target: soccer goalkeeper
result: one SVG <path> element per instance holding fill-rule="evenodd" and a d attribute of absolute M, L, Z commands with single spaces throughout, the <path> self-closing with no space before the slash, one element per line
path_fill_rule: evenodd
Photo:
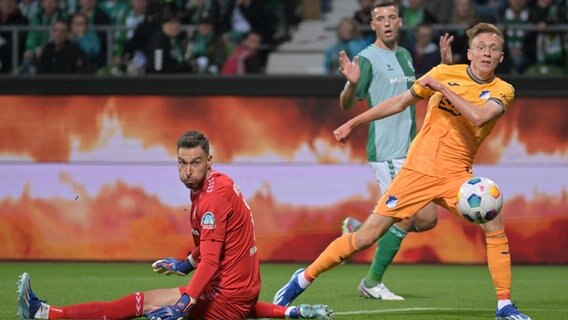
<path fill-rule="evenodd" d="M 254 234 L 254 226 L 250 209 L 236 184 L 226 175 L 212 169 L 212 156 L 209 152 L 209 141 L 201 132 L 189 131 L 180 137 L 177 143 L 178 167 L 180 179 L 190 191 L 191 202 L 190 219 L 195 247 L 188 257 L 180 261 L 170 258 L 159 260 L 152 265 L 155 272 L 169 274 L 186 275 L 195 269 L 195 273 L 187 286 L 133 293 L 116 300 L 107 302 L 90 302 L 66 306 L 52 306 L 39 299 L 32 290 L 28 273 L 23 273 L 18 283 L 18 315 L 20 319 L 129 319 L 144 316 L 151 320 L 190 319 L 242 319 L 251 318 L 332 319 L 332 314 L 326 305 L 302 305 L 295 307 L 283 307 L 267 303 L 258 302 L 260 287 L 259 263 Z"/>

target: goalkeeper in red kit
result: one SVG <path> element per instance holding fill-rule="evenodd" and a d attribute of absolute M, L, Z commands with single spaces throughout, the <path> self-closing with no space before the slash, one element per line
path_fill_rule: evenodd
<path fill-rule="evenodd" d="M 261 285 L 258 256 L 255 242 L 253 217 L 250 209 L 239 189 L 229 176 L 212 169 L 212 156 L 209 152 L 209 141 L 200 131 L 189 131 L 181 136 L 177 143 L 178 168 L 181 182 L 190 190 L 191 205 L 190 218 L 195 248 L 186 259 L 180 260 L 169 258 L 156 261 L 152 266 L 157 273 L 186 275 L 195 269 L 195 273 L 186 287 L 159 289 L 134 293 L 113 301 L 103 302 L 89 302 L 65 306 L 48 305 L 37 297 L 31 289 L 29 274 L 23 273 L 18 283 L 18 315 L 20 319 L 129 319 L 144 316 L 151 320 L 188 319 L 245 319 L 249 318 L 332 319 L 332 312 L 324 305 L 301 305 L 294 307 L 283 307 L 258 301 Z"/>

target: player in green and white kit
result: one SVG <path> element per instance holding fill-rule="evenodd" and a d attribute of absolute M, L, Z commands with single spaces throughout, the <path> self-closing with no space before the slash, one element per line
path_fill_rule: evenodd
<path fill-rule="evenodd" d="M 376 40 L 354 58 L 353 63 L 359 63 L 358 74 L 348 74 L 343 70 L 339 70 L 349 80 L 340 95 L 340 105 L 345 111 L 353 106 L 356 98 L 367 101 L 369 109 L 382 101 L 406 91 L 411 87 L 415 80 L 414 69 L 410 52 L 406 49 L 397 45 L 399 28 L 402 24 L 398 8 L 393 1 L 383 1 L 373 7 L 370 27 L 376 32 Z M 400 113 L 370 123 L 367 145 L 367 157 L 379 185 L 380 191 L 384 192 L 400 169 L 404 161 L 411 142 L 416 133 L 415 106 L 411 106 Z M 430 203 L 410 219 L 402 221 L 392 226 L 384 236 L 380 238 L 370 270 L 359 286 L 359 291 L 364 297 L 387 300 L 404 300 L 404 298 L 391 292 L 383 283 L 382 279 L 385 272 L 399 250 L 401 243 L 408 232 L 421 232 L 434 228 L 437 223 L 437 209 L 435 204 Z M 443 63 L 450 63 L 452 54 L 450 46 L 453 38 L 446 34 L 440 38 L 440 49 Z M 342 228 L 344 233 L 355 231 L 362 224 L 351 216 L 344 220 Z M 342 52 L 339 59 L 350 59 Z"/>

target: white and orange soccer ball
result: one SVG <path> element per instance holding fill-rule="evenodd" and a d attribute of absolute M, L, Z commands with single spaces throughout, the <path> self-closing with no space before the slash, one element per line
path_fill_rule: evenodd
<path fill-rule="evenodd" d="M 457 198 L 457 207 L 462 216 L 468 221 L 478 224 L 482 224 L 492 220 L 500 213 L 503 203 L 503 198 L 501 190 L 495 182 L 490 179 L 483 177 L 473 177 L 463 183 L 459 190 Z"/>

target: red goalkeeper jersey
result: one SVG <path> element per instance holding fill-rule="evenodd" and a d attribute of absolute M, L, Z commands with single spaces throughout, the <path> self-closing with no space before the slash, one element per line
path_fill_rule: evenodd
<path fill-rule="evenodd" d="M 192 205 L 190 214 L 194 244 L 199 247 L 200 256 L 198 267 L 190 282 L 188 289 L 188 294 L 197 299 L 202 293 L 211 296 L 220 294 L 234 301 L 244 301 L 257 298 L 260 292 L 260 280 L 259 263 L 254 232 L 254 224 L 251 211 L 239 189 L 232 179 L 220 172 L 212 171 L 205 181 L 201 190 L 191 194 Z"/>

